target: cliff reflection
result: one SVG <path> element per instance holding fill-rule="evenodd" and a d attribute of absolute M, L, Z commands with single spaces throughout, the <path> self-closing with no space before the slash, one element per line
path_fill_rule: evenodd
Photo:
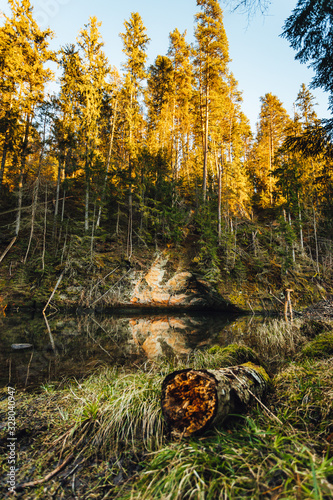
<path fill-rule="evenodd" d="M 237 319 L 233 316 L 213 314 L 189 314 L 128 315 L 56 315 L 48 319 L 49 327 L 52 333 L 51 343 L 48 329 L 42 317 L 24 315 L 17 313 L 1 319 L 0 342 L 3 346 L 0 352 L 0 364 L 3 368 L 0 373 L 0 380 L 4 386 L 9 383 L 22 387 L 30 387 L 72 376 L 79 377 L 85 375 L 98 365 L 102 364 L 115 365 L 135 364 L 164 357 L 178 357 L 187 356 L 194 349 L 216 344 L 227 344 L 235 340 L 234 334 L 228 332 L 227 326 Z M 13 344 L 28 343 L 33 345 L 29 351 L 22 349 L 14 349 Z"/>

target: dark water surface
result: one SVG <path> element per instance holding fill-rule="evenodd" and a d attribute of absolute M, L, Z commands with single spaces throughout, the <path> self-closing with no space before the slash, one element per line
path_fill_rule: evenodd
<path fill-rule="evenodd" d="M 18 387 L 30 389 L 71 377 L 80 377 L 89 373 L 99 365 L 138 365 L 156 360 L 162 357 L 186 357 L 195 349 L 202 349 L 214 345 L 227 345 L 240 339 L 246 331 L 249 323 L 253 321 L 254 317 L 244 316 L 239 317 L 214 313 L 204 313 L 192 314 L 184 313 L 134 314 L 91 314 L 75 315 L 58 313 L 48 317 L 49 329 L 41 314 L 17 312 L 0 318 L 0 382 L 2 387 L 8 384 Z M 23 348 L 18 344 L 30 344 L 30 347 Z"/>

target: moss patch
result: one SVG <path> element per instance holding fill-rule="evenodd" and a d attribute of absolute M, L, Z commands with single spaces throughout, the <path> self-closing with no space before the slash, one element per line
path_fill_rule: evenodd
<path fill-rule="evenodd" d="M 251 362 L 246 362 L 248 363 L 243 363 L 243 366 L 248 367 L 256 371 L 262 378 L 267 384 L 270 388 L 271 384 L 271 380 L 265 369 L 261 366 L 259 366 Z"/>
<path fill-rule="evenodd" d="M 254 350 L 246 346 L 237 344 L 231 344 L 226 347 L 214 346 L 208 350 L 208 354 L 210 354 L 218 357 L 220 356 L 226 359 L 233 364 L 242 364 L 247 362 L 251 362 L 255 364 L 261 364 L 258 356 Z"/>
<path fill-rule="evenodd" d="M 324 333 L 319 335 L 311 342 L 305 346 L 302 350 L 302 355 L 309 358 L 328 358 L 333 356 L 333 332 L 329 333 Z"/>

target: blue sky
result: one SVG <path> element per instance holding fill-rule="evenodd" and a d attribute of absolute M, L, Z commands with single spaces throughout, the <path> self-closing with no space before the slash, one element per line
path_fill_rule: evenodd
<path fill-rule="evenodd" d="M 229 42 L 229 50 L 231 59 L 230 68 L 239 84 L 239 88 L 243 93 L 243 111 L 250 120 L 254 132 L 260 109 L 260 97 L 271 91 L 281 100 L 289 114 L 293 115 L 293 106 L 302 82 L 309 86 L 313 76 L 312 70 L 294 60 L 295 53 L 286 40 L 279 37 L 284 22 L 296 4 L 296 0 L 272 0 L 272 4 L 265 17 L 259 13 L 249 21 L 245 14 L 231 12 L 226 2 L 222 0 L 220 4 L 224 12 L 224 24 Z M 181 31 L 187 30 L 189 42 L 193 41 L 194 16 L 197 11 L 196 0 L 169 0 L 162 2 L 155 0 L 31 0 L 34 10 L 34 16 L 41 27 L 49 27 L 56 33 L 51 45 L 56 51 L 61 45 L 75 42 L 78 32 L 88 21 L 90 16 L 95 15 L 102 23 L 101 32 L 105 45 L 104 50 L 111 64 L 120 69 L 123 61 L 122 44 L 119 34 L 123 29 L 123 22 L 130 17 L 131 12 L 139 12 L 147 29 L 147 33 L 151 40 L 148 49 L 148 64 L 152 64 L 156 56 L 160 54 L 165 55 L 168 49 L 170 31 L 177 28 Z M 331 116 L 327 110 L 327 95 L 320 91 L 311 89 L 317 103 L 316 112 L 321 119 Z M 0 0 L 0 10 L 10 13 L 6 0 Z"/>

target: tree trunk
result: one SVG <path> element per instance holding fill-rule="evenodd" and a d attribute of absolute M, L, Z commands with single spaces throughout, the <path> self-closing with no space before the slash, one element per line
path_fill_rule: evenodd
<path fill-rule="evenodd" d="M 316 214 L 314 205 L 312 205 L 313 213 L 313 219 L 314 235 L 315 241 L 316 259 L 316 271 L 318 275 L 320 273 L 319 264 L 319 250 L 317 234 L 317 227 Z"/>
<path fill-rule="evenodd" d="M 222 166 L 219 162 L 218 167 L 218 243 L 220 247 L 222 243 Z"/>
<path fill-rule="evenodd" d="M 206 89 L 205 102 L 206 104 L 205 109 L 205 113 L 204 136 L 204 147 L 203 170 L 203 200 L 206 201 L 207 183 L 207 169 L 208 153 L 208 149 L 209 127 L 209 111 L 208 107 L 209 97 L 209 90 L 207 85 Z"/>
<path fill-rule="evenodd" d="M 195 433 L 204 431 L 210 426 L 221 423 L 230 413 L 242 411 L 254 401 L 260 399 L 267 390 L 269 383 L 269 377 L 263 368 L 250 363 L 217 370 L 201 370 L 187 369 L 174 372 L 168 375 L 164 380 L 162 386 L 162 396 L 161 400 L 162 410 L 165 419 L 175 435 L 189 436 Z"/>
<path fill-rule="evenodd" d="M 128 218 L 127 241 L 127 249 L 126 256 L 127 254 L 127 259 L 130 260 L 132 256 L 133 247 L 132 243 L 133 231 L 133 206 L 132 183 L 132 164 L 131 157 L 129 157 L 129 183 L 128 206 Z"/>
<path fill-rule="evenodd" d="M 5 169 L 8 150 L 8 143 L 10 136 L 9 126 L 10 114 L 12 106 L 12 93 L 10 96 L 10 105 L 9 110 L 6 111 L 5 116 L 5 125 L 4 138 L 2 156 L 1 160 L 0 175 L 0 194 L 1 192 L 2 186 Z"/>
<path fill-rule="evenodd" d="M 40 180 L 40 176 L 43 162 L 43 158 L 45 145 L 46 121 L 44 118 L 43 140 L 39 158 L 38 171 L 36 180 L 34 184 L 32 200 L 32 205 L 31 226 L 30 235 L 28 245 L 24 259 L 23 263 L 26 264 L 32 241 L 34 233 L 35 225 L 35 221 L 38 203 L 39 190 Z"/>
<path fill-rule="evenodd" d="M 107 161 L 105 176 L 104 181 L 102 195 L 101 199 L 101 203 L 99 207 L 98 215 L 96 224 L 96 228 L 100 227 L 101 212 L 105 197 L 106 189 L 107 182 L 110 165 L 113 145 L 115 127 L 117 115 L 117 111 L 118 101 L 116 100 L 115 102 L 114 115 L 112 119 L 111 137 L 110 138 L 108 154 Z"/>
<path fill-rule="evenodd" d="M 61 152 L 60 155 L 58 159 L 58 171 L 56 189 L 56 196 L 54 213 L 54 217 L 52 233 L 52 239 L 55 239 L 56 233 L 57 220 L 59 209 L 60 186 L 61 184 L 61 175 L 63 167 L 63 159 L 62 159 L 64 155 Z"/>
<path fill-rule="evenodd" d="M 5 169 L 6 160 L 8 148 L 7 140 L 8 142 L 7 132 L 7 128 L 6 130 L 5 137 L 3 147 L 1 163 L 0 172 L 0 194 L 1 192 L 1 191 L 3 180 Z"/>
<path fill-rule="evenodd" d="M 300 205 L 298 199 L 298 204 L 299 220 L 299 224 L 300 238 L 300 242 L 302 254 L 304 253 L 304 246 L 303 229 L 302 218 Z"/>
<path fill-rule="evenodd" d="M 18 199 L 18 208 L 16 221 L 15 228 L 15 235 L 18 236 L 20 230 L 21 224 L 22 201 L 23 199 L 23 182 L 25 170 L 27 154 L 28 154 L 28 143 L 30 128 L 30 117 L 31 116 L 27 115 L 25 127 L 25 131 L 24 136 L 21 153 L 20 170 L 19 182 Z"/>

